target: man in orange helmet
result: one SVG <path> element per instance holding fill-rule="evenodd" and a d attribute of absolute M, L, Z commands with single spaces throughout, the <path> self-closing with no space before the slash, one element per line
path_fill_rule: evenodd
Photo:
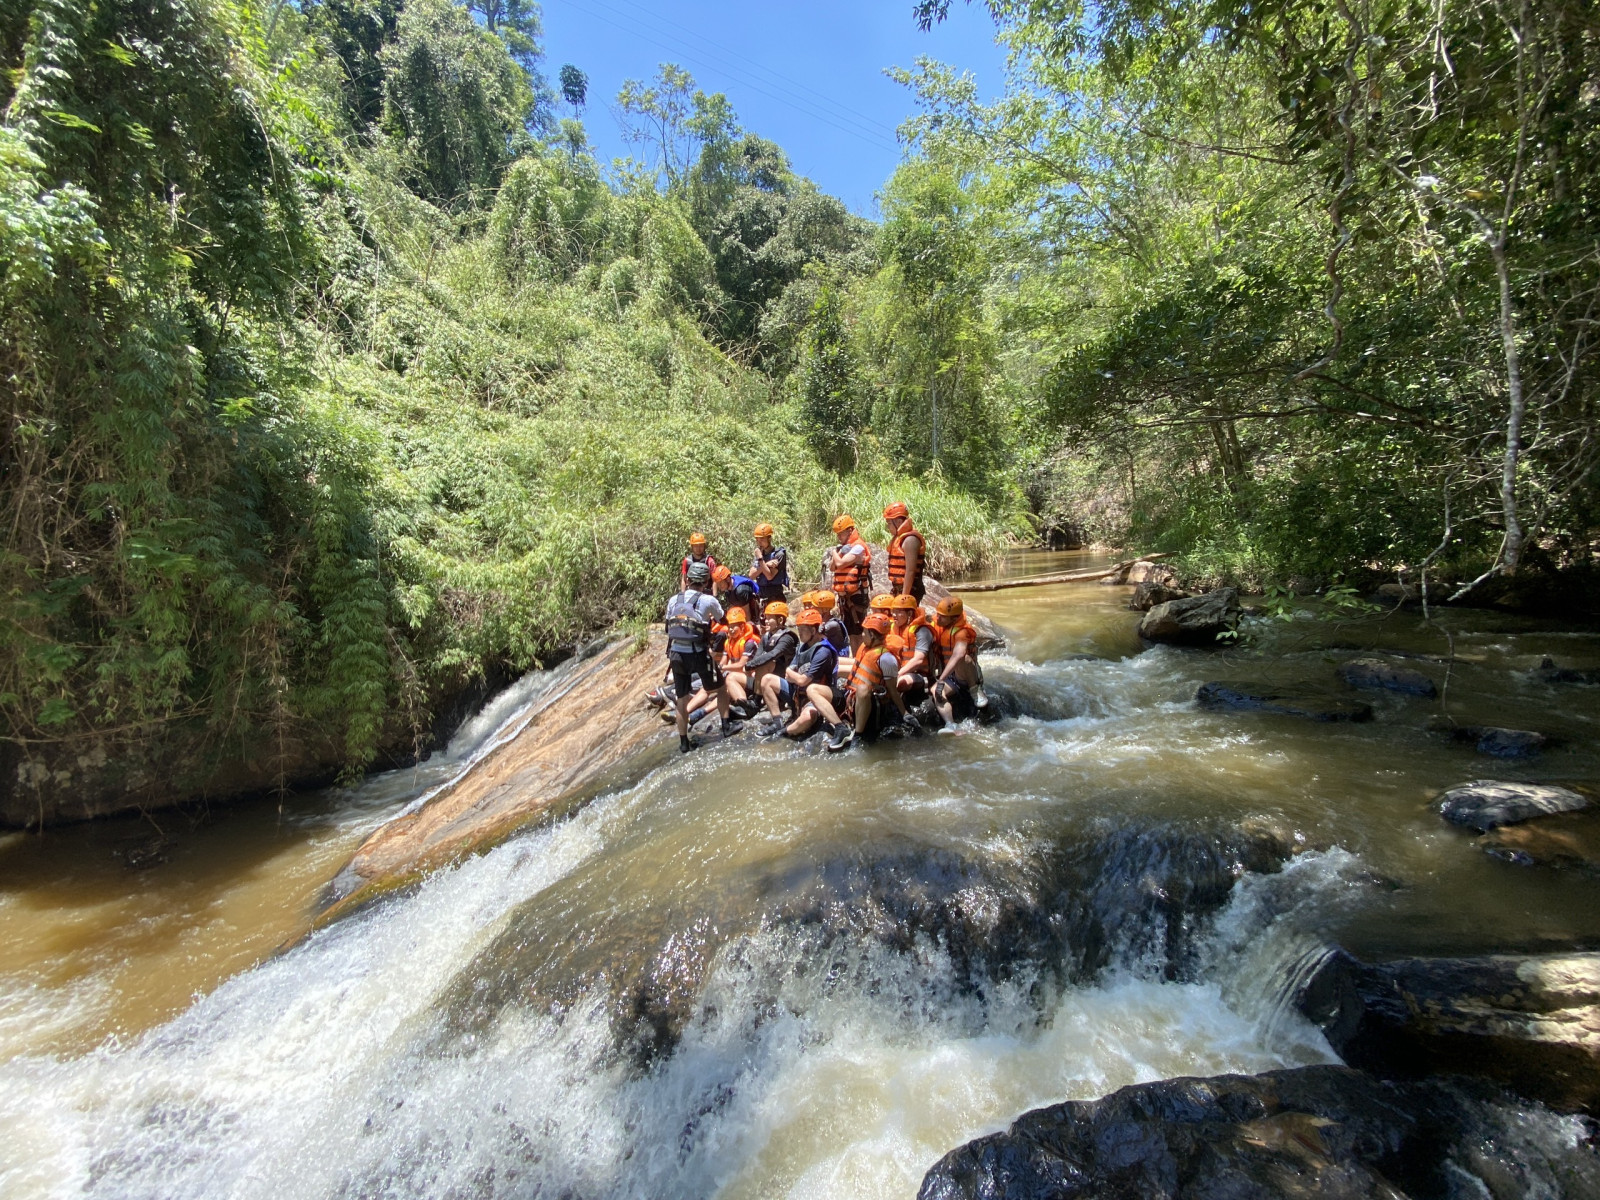
<path fill-rule="evenodd" d="M 774 545 L 774 530 L 771 524 L 763 522 L 754 527 L 753 534 L 756 550 L 749 575 L 756 582 L 758 590 L 758 602 L 763 612 L 768 603 L 785 601 L 789 580 L 786 549 Z"/>
<path fill-rule="evenodd" d="M 914 528 L 906 504 L 895 500 L 884 508 L 884 518 L 891 536 L 888 545 L 888 570 L 891 592 L 896 595 L 909 594 L 920 602 L 925 594 L 923 575 L 925 559 L 925 546 L 922 534 Z"/>
<path fill-rule="evenodd" d="M 952 595 L 938 603 L 933 627 L 937 645 L 938 672 L 931 690 L 941 717 L 948 723 L 955 723 L 954 707 L 962 692 L 970 696 L 973 706 L 980 710 L 986 708 L 989 703 L 982 686 L 982 675 L 977 660 L 977 633 L 964 613 L 964 604 L 960 598 Z"/>
<path fill-rule="evenodd" d="M 937 653 L 937 640 L 932 622 L 913 596 L 903 593 L 891 599 L 892 627 L 889 643 L 894 644 L 894 652 L 899 663 L 898 686 L 909 704 L 920 704 L 926 693 L 933 662 Z"/>
<path fill-rule="evenodd" d="M 832 591 L 837 598 L 838 615 L 849 635 L 852 651 L 858 643 L 862 619 L 866 616 L 871 587 L 870 550 L 860 536 L 852 516 L 840 515 L 832 525 L 838 543 L 826 552 L 823 568 L 830 574 Z"/>
<path fill-rule="evenodd" d="M 780 676 L 775 672 L 761 680 L 761 691 L 770 715 L 759 731 L 766 737 L 780 733 L 797 738 L 807 736 L 820 719 L 829 732 L 830 742 L 848 743 L 849 729 L 840 720 L 831 700 L 837 657 L 832 646 L 821 637 L 822 615 L 815 607 L 800 612 L 795 623 L 800 645 L 791 664 Z M 784 724 L 784 713 L 794 713 L 793 719 Z"/>
<path fill-rule="evenodd" d="M 688 568 L 694 563 L 704 563 L 708 571 L 714 573 L 718 565 L 713 557 L 709 555 L 707 539 L 703 533 L 697 531 L 690 534 L 689 543 L 689 554 L 682 559 L 680 570 L 680 591 L 688 589 Z"/>

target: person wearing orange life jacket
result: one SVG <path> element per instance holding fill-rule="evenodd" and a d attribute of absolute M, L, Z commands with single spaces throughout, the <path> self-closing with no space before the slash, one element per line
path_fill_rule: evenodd
<path fill-rule="evenodd" d="M 759 605 L 763 614 L 768 603 L 785 601 L 789 579 L 786 549 L 774 546 L 774 530 L 771 524 L 763 522 L 754 527 L 753 534 L 756 550 L 749 575 L 757 584 Z"/>
<path fill-rule="evenodd" d="M 755 713 L 747 707 L 754 674 L 747 661 L 759 648 L 761 637 L 756 627 L 750 623 L 745 609 L 735 606 L 726 611 L 727 628 L 720 665 L 729 699 L 730 713 L 746 720 Z"/>
<path fill-rule="evenodd" d="M 795 623 L 800 645 L 791 664 L 780 678 L 775 672 L 763 678 L 760 689 L 771 715 L 760 727 L 763 736 L 784 735 L 798 739 L 809 735 L 820 720 L 829 734 L 829 744 L 848 742 L 850 729 L 839 718 L 832 702 L 836 657 L 833 647 L 820 636 L 822 613 L 814 608 L 806 608 L 798 616 Z M 794 713 L 793 719 L 785 723 L 784 712 Z"/>
<path fill-rule="evenodd" d="M 932 694 L 941 716 L 947 723 L 954 724 L 954 705 L 962 692 L 969 694 L 974 707 L 981 710 L 987 707 L 988 701 L 982 687 L 982 675 L 977 662 L 977 632 L 964 615 L 964 605 L 959 597 L 950 596 L 938 603 L 933 629 L 937 641 L 939 672 L 933 683 Z"/>
<path fill-rule="evenodd" d="M 707 539 L 703 533 L 696 531 L 691 534 L 689 541 L 690 552 L 682 560 L 680 568 L 680 591 L 688 589 L 688 568 L 694 563 L 704 563 L 710 572 L 715 572 L 718 564 L 708 551 Z"/>
<path fill-rule="evenodd" d="M 904 502 L 894 501 L 885 507 L 883 515 L 891 536 L 887 547 L 890 590 L 895 595 L 910 594 L 920 602 L 925 594 L 925 586 L 923 577 L 925 560 L 925 541 L 921 533 L 914 527 Z"/>
<path fill-rule="evenodd" d="M 899 665 L 898 686 L 909 704 L 918 704 L 925 696 L 930 677 L 938 668 L 934 665 L 938 654 L 938 642 L 932 623 L 915 598 L 908 594 L 892 597 L 891 608 L 893 619 L 891 639 L 899 644 L 895 652 Z"/>
<path fill-rule="evenodd" d="M 840 515 L 832 525 L 838 543 L 826 552 L 823 565 L 831 580 L 831 589 L 838 601 L 838 614 L 847 629 L 853 648 L 859 639 L 862 621 L 868 610 L 868 599 L 871 587 L 870 550 L 859 534 L 852 516 Z"/>
<path fill-rule="evenodd" d="M 839 751 L 858 740 L 865 740 L 875 727 L 882 727 L 887 715 L 887 704 L 899 713 L 900 722 L 908 732 L 920 732 L 920 725 L 907 708 L 896 684 L 898 663 L 885 644 L 885 638 L 891 627 L 891 620 L 884 610 L 870 612 L 864 620 L 861 642 L 847 685 L 846 705 L 854 723 L 849 739 L 829 742 L 826 749 L 831 752 Z"/>

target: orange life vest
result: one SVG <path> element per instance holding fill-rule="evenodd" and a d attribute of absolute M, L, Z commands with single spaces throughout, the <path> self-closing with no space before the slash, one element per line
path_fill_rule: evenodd
<path fill-rule="evenodd" d="M 939 668 L 942 671 L 959 640 L 968 642 L 968 656 L 975 656 L 977 636 L 976 630 L 964 615 L 955 625 L 945 626 L 934 623 L 932 625 L 941 662 Z"/>
<path fill-rule="evenodd" d="M 887 649 L 886 645 L 869 649 L 863 648 L 851 673 L 847 689 L 852 692 L 862 683 L 868 684 L 870 690 L 876 691 L 884 688 L 884 678 L 880 659 Z"/>
<path fill-rule="evenodd" d="M 760 636 L 752 624 L 745 623 L 738 626 L 730 627 L 724 652 L 727 663 L 731 665 L 738 665 L 743 659 L 748 649 L 759 644 Z"/>
<path fill-rule="evenodd" d="M 888 573 L 892 594 L 899 595 L 913 593 L 921 582 L 926 556 L 926 541 L 908 518 L 904 519 L 899 529 L 888 544 Z M 904 539 L 915 535 L 922 543 L 915 578 L 906 580 L 906 561 L 903 545 Z"/>
<path fill-rule="evenodd" d="M 885 637 L 885 648 L 899 660 L 912 643 L 908 643 L 907 634 L 912 632 L 908 626 L 904 632 L 891 630 Z"/>
<path fill-rule="evenodd" d="M 917 647 L 918 630 L 922 628 L 934 629 L 934 623 L 926 614 L 924 610 L 919 608 L 910 624 L 898 635 L 903 639 L 907 656 L 915 655 Z M 937 633 L 935 629 L 935 653 L 937 653 Z"/>
<path fill-rule="evenodd" d="M 861 546 L 863 551 L 862 557 L 834 570 L 832 591 L 842 595 L 856 594 L 870 585 L 870 549 L 862 540 L 858 531 L 851 528 L 844 546 Z"/>

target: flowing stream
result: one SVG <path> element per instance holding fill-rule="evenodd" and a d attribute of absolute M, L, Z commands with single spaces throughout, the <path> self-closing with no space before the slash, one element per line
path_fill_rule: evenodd
<path fill-rule="evenodd" d="M 1407 613 L 1252 622 L 1244 645 L 1225 651 L 1140 650 L 1126 589 L 1077 584 L 979 594 L 972 601 L 1012 636 L 985 671 L 1018 714 L 996 724 L 825 756 L 814 747 L 743 739 L 712 746 L 333 926 L 305 935 L 318 892 L 366 833 L 458 769 L 561 672 L 530 676 L 463 729 L 445 755 L 345 790 L 0 839 L 0 1195 L 156 1197 L 909 1197 L 939 1155 L 1041 1103 L 1098 1096 L 1135 1081 L 1333 1061 L 1329 1047 L 1286 999 L 1333 942 L 1367 955 L 1600 946 L 1600 881 L 1581 873 L 1522 868 L 1491 859 L 1427 805 L 1440 788 L 1475 777 L 1600 781 L 1600 689 L 1541 684 L 1530 672 L 1546 654 L 1569 666 L 1600 667 L 1600 637 L 1487 612 Z M 1496 763 L 1427 728 L 1441 703 L 1378 693 L 1374 723 L 1347 726 L 1196 709 L 1191 697 L 1204 679 L 1321 680 L 1359 647 L 1444 657 L 1454 644 L 1447 699 L 1456 720 L 1534 727 L 1562 741 L 1531 764 Z M 1091 556 L 1029 553 L 1006 564 L 1014 575 L 1095 564 Z M 1445 663 L 1415 660 L 1443 680 Z"/>

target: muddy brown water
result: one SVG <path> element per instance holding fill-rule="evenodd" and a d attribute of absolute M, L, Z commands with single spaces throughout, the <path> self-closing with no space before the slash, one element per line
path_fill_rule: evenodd
<path fill-rule="evenodd" d="M 0 840 L 0 1190 L 5 1196 L 403 1195 L 909 1196 L 940 1154 L 1034 1106 L 1150 1079 L 1330 1061 L 1326 1043 L 1283 1003 L 1296 977 L 1332 942 L 1372 955 L 1600 945 L 1600 881 L 1578 872 L 1520 868 L 1492 859 L 1428 807 L 1441 788 L 1479 776 L 1600 784 L 1600 689 L 1541 684 L 1530 672 L 1546 654 L 1569 666 L 1600 667 L 1600 636 L 1483 611 L 1330 615 L 1308 600 L 1291 620 L 1251 621 L 1241 647 L 1211 652 L 1140 647 L 1126 589 L 1076 583 L 972 596 L 1012 641 L 985 669 L 1020 714 L 994 725 L 834 755 L 746 738 L 707 748 L 572 816 L 432 877 L 420 888 L 272 954 L 308 928 L 315 895 L 365 834 L 467 759 L 496 726 L 557 677 L 531 677 L 461 733 L 448 756 L 344 790 Z M 1323 726 L 1288 717 L 1198 711 L 1191 697 L 1207 678 L 1331 686 L 1336 664 L 1368 648 L 1396 652 L 1443 683 L 1453 718 L 1542 730 L 1560 743 L 1529 764 L 1496 763 L 1428 728 L 1442 703 L 1377 693 L 1373 723 Z M 1003 567 L 1012 576 L 1098 565 L 1095 555 L 1026 552 Z"/>

